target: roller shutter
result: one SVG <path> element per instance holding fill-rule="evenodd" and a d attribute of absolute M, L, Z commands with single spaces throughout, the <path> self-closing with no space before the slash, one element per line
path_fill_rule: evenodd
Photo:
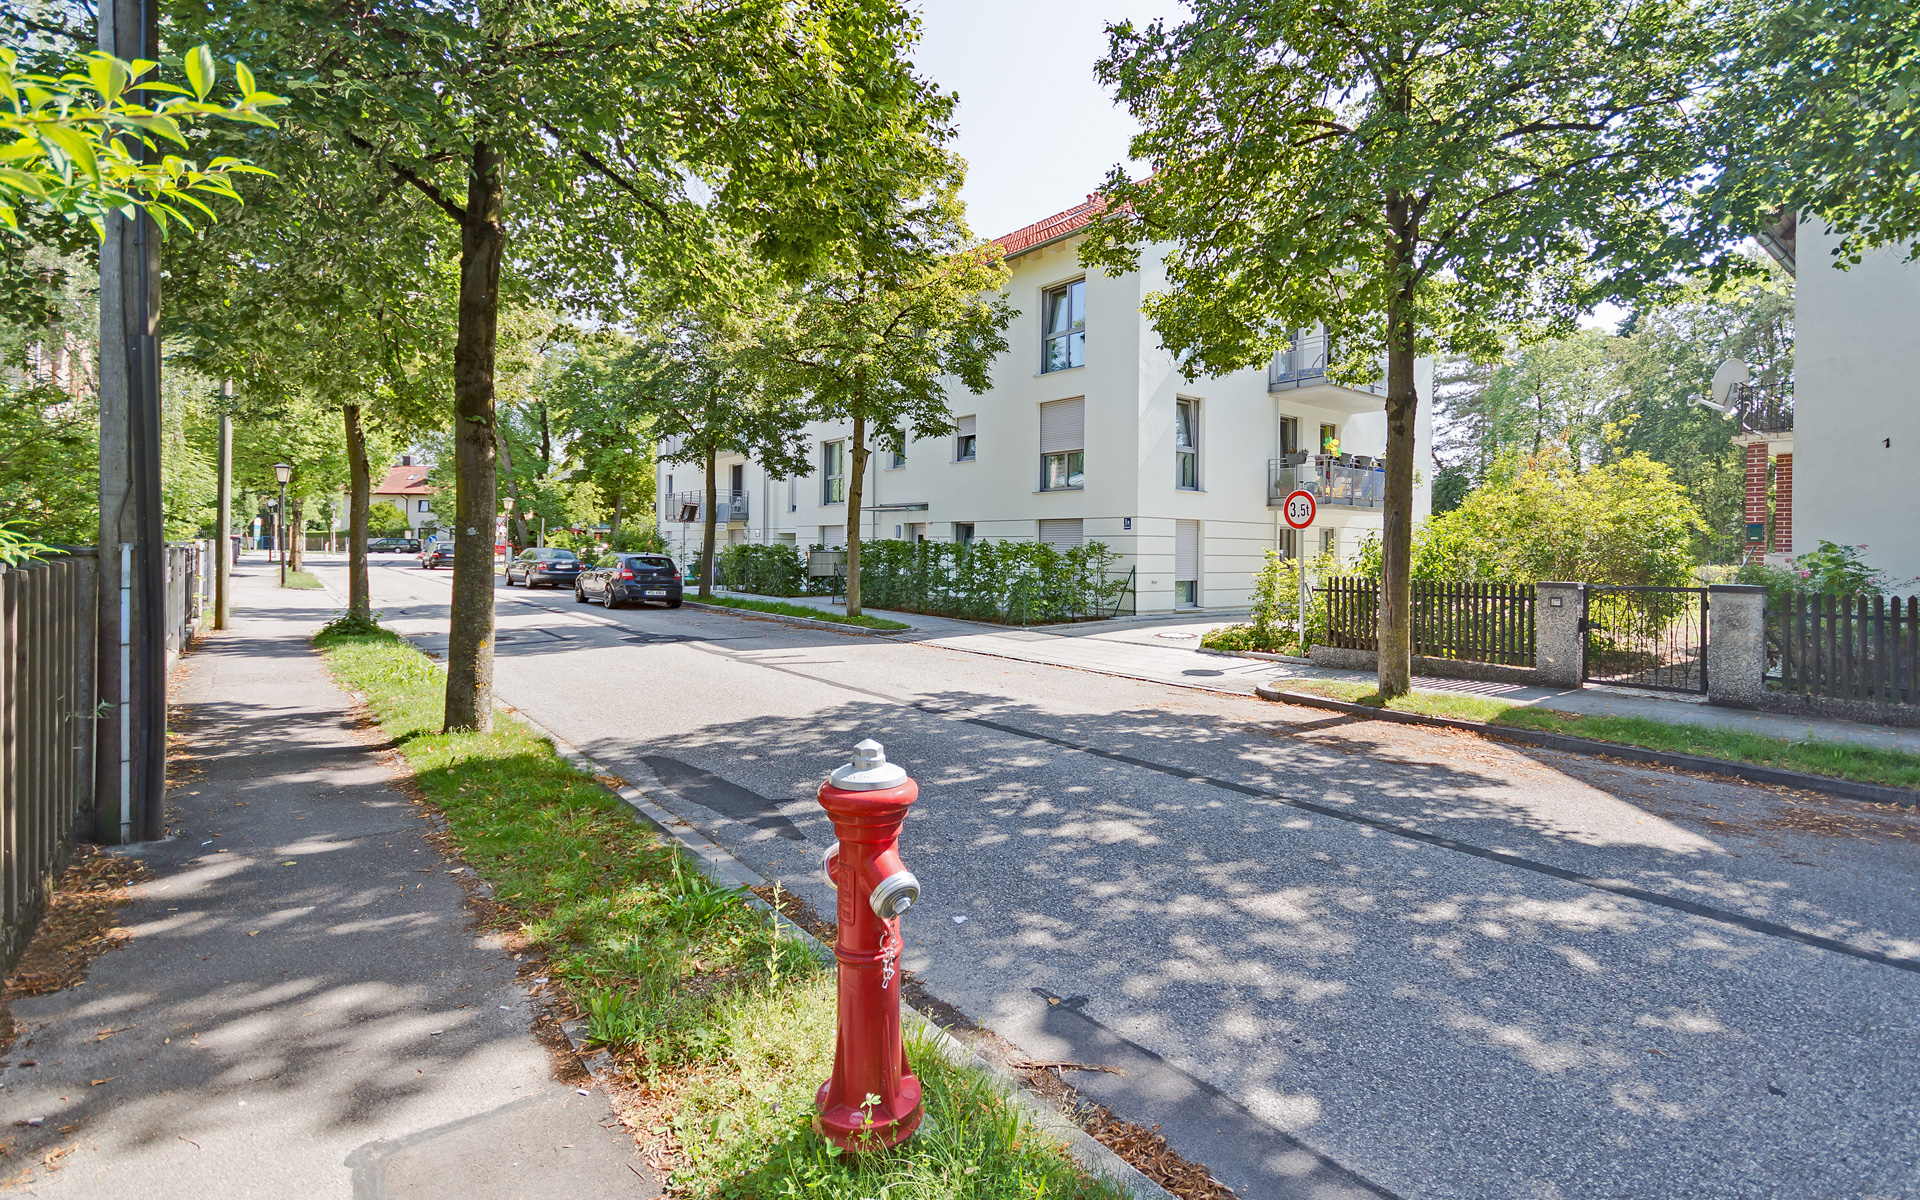
<path fill-rule="evenodd" d="M 957 436 L 971 436 L 976 435 L 976 416 L 965 416 L 957 418 Z"/>
<path fill-rule="evenodd" d="M 846 525 L 822 526 L 822 543 L 827 549 L 844 548 L 846 544 Z"/>
<path fill-rule="evenodd" d="M 1039 521 L 1039 540 L 1056 550 L 1063 552 L 1084 544 L 1083 519 L 1049 519 Z"/>
<path fill-rule="evenodd" d="M 1175 521 L 1175 562 L 1174 579 L 1180 582 L 1197 581 L 1199 573 L 1199 523 L 1190 521 Z"/>
<path fill-rule="evenodd" d="M 1041 429 L 1041 453 L 1045 454 L 1084 449 L 1084 397 L 1040 404 Z"/>

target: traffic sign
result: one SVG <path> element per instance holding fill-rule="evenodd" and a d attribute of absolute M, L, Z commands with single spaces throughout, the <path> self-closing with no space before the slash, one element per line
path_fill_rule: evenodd
<path fill-rule="evenodd" d="M 1317 506 L 1314 496 L 1306 490 L 1295 490 L 1286 497 L 1282 509 L 1283 516 L 1290 529 L 1303 530 L 1311 526 L 1317 513 Z"/>

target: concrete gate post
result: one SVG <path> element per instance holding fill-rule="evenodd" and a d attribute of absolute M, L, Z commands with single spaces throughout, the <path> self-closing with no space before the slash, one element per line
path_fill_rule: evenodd
<path fill-rule="evenodd" d="M 1764 587 L 1745 585 L 1713 585 L 1708 588 L 1708 637 L 1706 651 L 1708 697 L 1711 704 L 1744 707 L 1756 707 L 1764 695 L 1767 660 Z"/>
<path fill-rule="evenodd" d="M 1545 685 L 1577 688 L 1583 684 L 1585 668 L 1585 584 L 1576 582 L 1540 582 L 1536 584 L 1535 635 L 1535 671 L 1540 682 Z"/>

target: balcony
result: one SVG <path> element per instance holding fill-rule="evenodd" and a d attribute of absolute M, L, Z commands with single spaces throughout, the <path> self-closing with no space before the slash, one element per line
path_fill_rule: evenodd
<path fill-rule="evenodd" d="M 1317 504 L 1376 509 L 1383 507 L 1385 475 L 1383 466 L 1370 457 L 1362 455 L 1310 455 L 1301 452 L 1268 461 L 1268 507 L 1280 507 L 1291 492 L 1303 489 L 1314 496 Z"/>
<path fill-rule="evenodd" d="M 1276 356 L 1269 368 L 1268 391 L 1272 393 L 1292 392 L 1291 398 L 1301 404 L 1353 415 L 1382 410 L 1386 395 L 1384 369 L 1372 382 L 1361 385 L 1340 384 L 1327 379 L 1327 367 L 1334 355 L 1333 339 L 1322 329 L 1297 331 L 1289 348 Z"/>
<path fill-rule="evenodd" d="M 1793 431 L 1793 402 L 1791 396 L 1784 396 L 1768 386 L 1750 383 L 1737 383 L 1732 386 L 1730 395 L 1742 432 L 1776 438 L 1789 437 Z"/>
<path fill-rule="evenodd" d="M 689 523 L 704 523 L 705 491 L 685 491 L 668 494 L 663 513 L 665 520 Z M 718 492 L 716 524 L 743 523 L 747 521 L 749 509 L 747 492 Z"/>

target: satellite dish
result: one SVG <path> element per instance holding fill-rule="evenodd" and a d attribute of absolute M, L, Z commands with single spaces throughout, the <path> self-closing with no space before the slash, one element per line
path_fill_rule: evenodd
<path fill-rule="evenodd" d="M 1750 382 L 1750 372 L 1744 361 L 1737 359 L 1728 359 L 1717 368 L 1712 378 L 1712 406 L 1725 411 L 1731 411 L 1730 396 L 1733 386 Z"/>

